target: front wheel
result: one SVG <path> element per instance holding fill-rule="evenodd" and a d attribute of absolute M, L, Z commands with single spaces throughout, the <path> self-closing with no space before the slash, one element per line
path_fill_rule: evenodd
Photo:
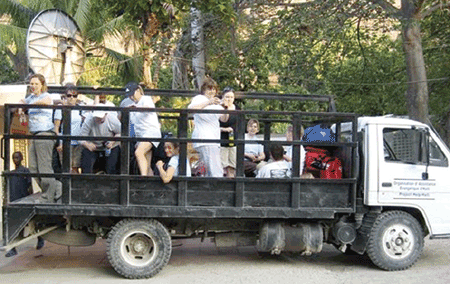
<path fill-rule="evenodd" d="M 127 278 L 133 279 L 146 278 L 150 278 L 159 272 L 168 262 L 172 251 L 170 234 L 164 226 L 159 222 L 155 220 L 135 219 L 125 219 L 115 225 L 108 235 L 107 244 L 107 253 L 109 261 L 114 269 L 120 274 Z"/>
<path fill-rule="evenodd" d="M 371 231 L 367 249 L 367 253 L 374 264 L 382 269 L 390 271 L 403 270 L 412 266 L 417 260 L 421 254 L 424 246 L 424 240 L 422 227 L 416 219 L 406 212 L 400 211 L 389 211 L 380 215 L 375 222 Z"/>

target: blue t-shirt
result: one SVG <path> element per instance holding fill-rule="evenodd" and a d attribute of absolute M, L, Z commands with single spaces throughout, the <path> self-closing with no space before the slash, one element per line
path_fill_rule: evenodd
<path fill-rule="evenodd" d="M 31 108 L 28 109 L 29 121 L 29 128 L 30 132 L 35 133 L 33 132 L 49 131 L 54 129 L 53 118 L 53 109 L 39 109 Z M 51 95 L 47 93 L 43 93 L 38 96 L 32 94 L 25 99 L 26 104 L 32 104 L 38 101 L 50 96 Z"/>

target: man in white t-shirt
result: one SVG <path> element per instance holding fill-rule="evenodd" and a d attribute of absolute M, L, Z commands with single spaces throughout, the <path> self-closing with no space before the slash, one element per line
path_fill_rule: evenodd
<path fill-rule="evenodd" d="M 91 140 L 87 141 L 81 141 L 81 145 L 84 147 L 82 151 L 81 160 L 81 166 L 83 173 L 92 173 L 95 161 L 100 158 L 100 153 L 103 153 L 106 157 L 106 165 L 105 169 L 107 174 L 119 174 L 118 168 L 118 164 L 120 156 L 120 146 L 118 141 L 106 141 Z M 82 126 L 80 136 L 107 137 L 119 137 L 121 133 L 121 124 L 115 115 L 110 115 L 105 111 L 93 111 L 85 120 Z"/>
<path fill-rule="evenodd" d="M 160 123 L 159 124 L 157 113 L 149 111 L 135 111 L 130 113 L 130 121 L 134 126 L 134 131 L 137 138 L 156 138 L 161 138 Z M 152 148 L 157 148 L 160 142 L 152 141 L 139 141 L 136 146 L 135 155 L 141 175 L 146 176 L 153 176 L 153 171 L 151 167 L 152 153 Z M 144 96 L 144 92 L 141 86 L 134 82 L 131 82 L 127 84 L 125 91 L 127 96 L 133 100 L 135 104 L 129 107 L 144 108 L 156 108 L 151 96 Z"/>
<path fill-rule="evenodd" d="M 194 113 L 194 123 L 195 127 L 191 137 L 194 139 L 220 139 L 220 125 L 219 120 L 224 122 L 228 120 L 229 116 L 228 114 L 213 113 Z M 230 110 L 235 110 L 234 104 L 228 105 L 220 105 L 220 99 L 216 96 L 218 91 L 217 83 L 211 78 L 207 77 L 202 84 L 201 89 L 201 94 L 194 97 L 188 107 L 188 109 L 221 110 L 227 109 Z M 200 156 L 200 160 L 204 162 L 206 167 L 206 177 L 223 177 L 223 169 L 221 164 L 220 149 L 220 143 L 214 142 L 194 142 L 193 146 Z"/>
<path fill-rule="evenodd" d="M 272 158 L 274 162 L 269 163 L 259 169 L 258 173 L 256 178 L 286 178 L 291 177 L 291 173 L 289 164 L 283 159 L 283 155 L 284 151 L 283 147 L 279 144 L 272 144 L 270 147 L 270 153 Z"/>

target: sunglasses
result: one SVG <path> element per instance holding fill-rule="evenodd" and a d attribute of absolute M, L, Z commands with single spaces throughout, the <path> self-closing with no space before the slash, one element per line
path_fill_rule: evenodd
<path fill-rule="evenodd" d="M 65 96 L 69 97 L 67 98 L 73 98 L 71 97 L 76 98 L 77 98 L 78 95 L 74 94 L 69 94 Z"/>

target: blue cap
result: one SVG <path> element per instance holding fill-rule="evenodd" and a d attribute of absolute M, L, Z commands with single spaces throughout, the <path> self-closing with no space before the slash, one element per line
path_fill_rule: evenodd
<path fill-rule="evenodd" d="M 139 87 L 139 85 L 135 82 L 129 82 L 125 87 L 125 95 L 128 97 L 132 96 Z"/>

